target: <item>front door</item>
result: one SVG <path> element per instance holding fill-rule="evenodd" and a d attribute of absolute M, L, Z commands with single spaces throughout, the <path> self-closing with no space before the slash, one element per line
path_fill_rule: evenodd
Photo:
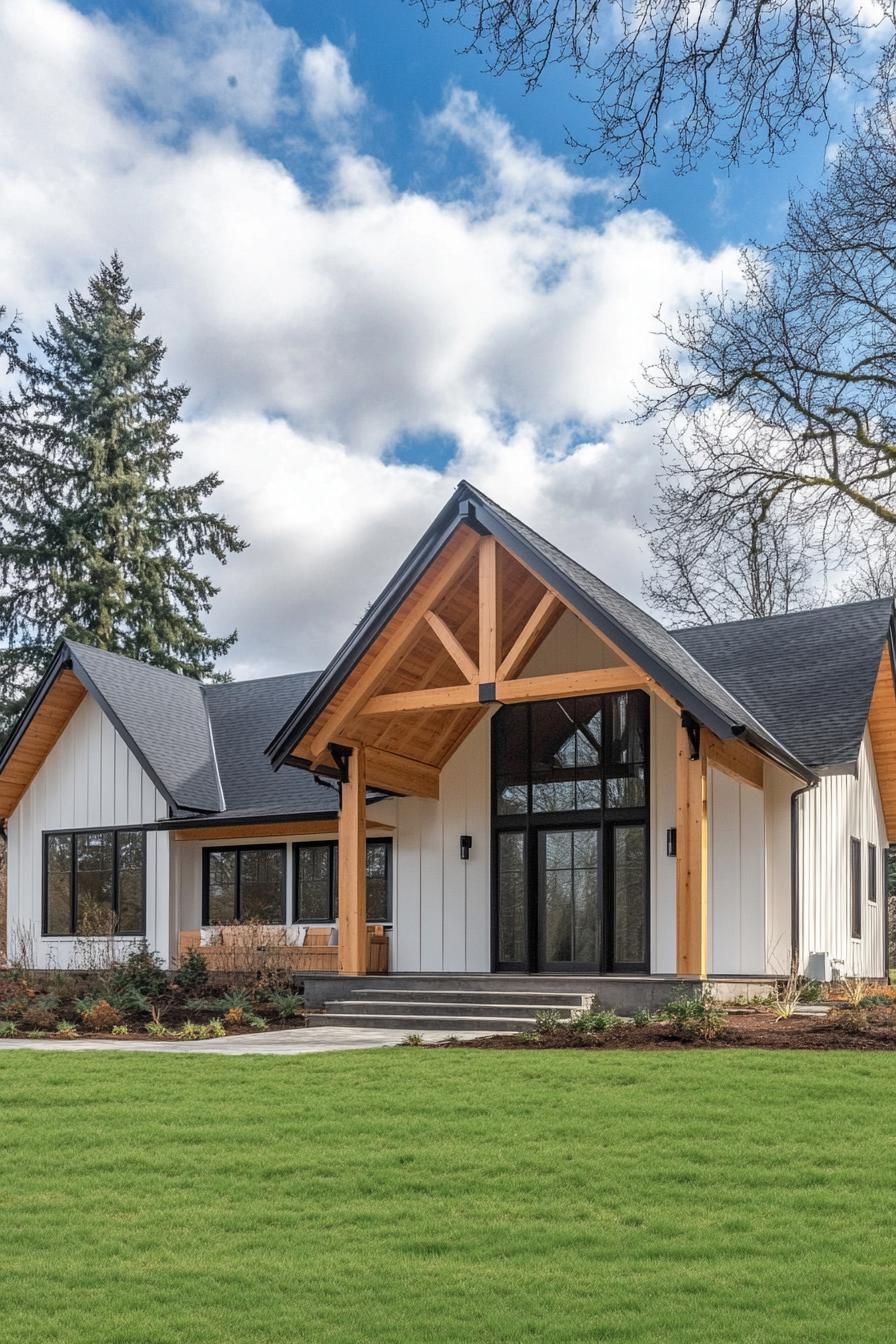
<path fill-rule="evenodd" d="M 538 828 L 537 889 L 538 971 L 561 972 L 598 969 L 602 964 L 603 931 L 603 902 L 601 898 L 601 832 L 599 827 Z"/>

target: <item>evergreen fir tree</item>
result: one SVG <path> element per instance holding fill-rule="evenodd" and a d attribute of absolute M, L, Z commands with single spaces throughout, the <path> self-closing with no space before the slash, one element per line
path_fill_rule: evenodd
<path fill-rule="evenodd" d="M 144 314 L 136 304 L 117 253 L 90 281 L 86 295 L 74 292 L 24 360 L 7 344 L 6 352 L 19 372 L 18 386 L 0 405 L 0 732 L 7 730 L 47 661 L 58 638 L 64 635 L 189 675 L 221 680 L 214 663 L 235 643 L 236 632 L 218 638 L 206 631 L 204 619 L 218 590 L 207 575 L 195 572 L 194 561 L 208 554 L 222 562 L 244 547 L 235 527 L 220 515 L 205 511 L 203 503 L 221 482 L 214 472 L 189 485 L 172 485 L 171 473 L 180 456 L 175 429 L 188 389 L 161 378 L 164 343 L 138 334 Z"/>

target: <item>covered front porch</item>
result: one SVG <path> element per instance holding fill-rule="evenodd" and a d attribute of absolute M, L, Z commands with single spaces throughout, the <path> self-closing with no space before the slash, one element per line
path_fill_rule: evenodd
<path fill-rule="evenodd" d="M 436 545 L 422 546 L 270 748 L 275 762 L 339 781 L 337 974 L 352 977 L 368 975 L 366 845 L 371 818 L 387 819 L 395 828 L 395 910 L 388 969 L 402 972 L 531 973 L 703 981 L 709 974 L 758 980 L 785 973 L 789 964 L 789 909 L 782 821 L 800 779 L 708 712 L 698 719 L 693 700 L 622 628 L 526 541 L 478 503 L 461 511 Z M 714 794 L 718 813 L 714 857 L 711 816 Z M 772 861 L 765 840 L 771 830 L 776 842 Z M 718 892 L 714 918 L 710 890 Z"/>

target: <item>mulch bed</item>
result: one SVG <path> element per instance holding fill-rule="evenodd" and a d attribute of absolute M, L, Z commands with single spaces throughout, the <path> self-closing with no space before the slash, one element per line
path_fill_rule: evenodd
<path fill-rule="evenodd" d="M 442 1042 L 427 1048 L 460 1048 L 510 1050 L 591 1049 L 630 1050 L 732 1049 L 745 1048 L 816 1050 L 896 1050 L 896 1014 L 891 1008 L 857 1014 L 852 1023 L 830 1023 L 824 1016 L 797 1016 L 777 1021 L 770 1013 L 761 1011 L 730 1013 L 719 1035 L 709 1042 L 687 1033 L 675 1024 L 657 1021 L 641 1027 L 630 1025 L 613 1027 L 601 1033 L 588 1033 L 564 1027 L 532 1036 L 493 1035 L 471 1040 Z"/>

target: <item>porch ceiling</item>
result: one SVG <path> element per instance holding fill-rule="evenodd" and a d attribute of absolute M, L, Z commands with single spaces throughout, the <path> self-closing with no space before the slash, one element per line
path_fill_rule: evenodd
<path fill-rule="evenodd" d="M 519 678 L 519 674 L 568 606 L 509 550 L 465 525 L 456 530 L 375 641 L 290 754 L 317 769 L 335 769 L 329 743 L 366 747 L 369 786 L 438 796 L 438 773 L 489 708 L 489 704 L 647 686 L 647 676 L 616 652 L 617 666 L 547 678 Z"/>

